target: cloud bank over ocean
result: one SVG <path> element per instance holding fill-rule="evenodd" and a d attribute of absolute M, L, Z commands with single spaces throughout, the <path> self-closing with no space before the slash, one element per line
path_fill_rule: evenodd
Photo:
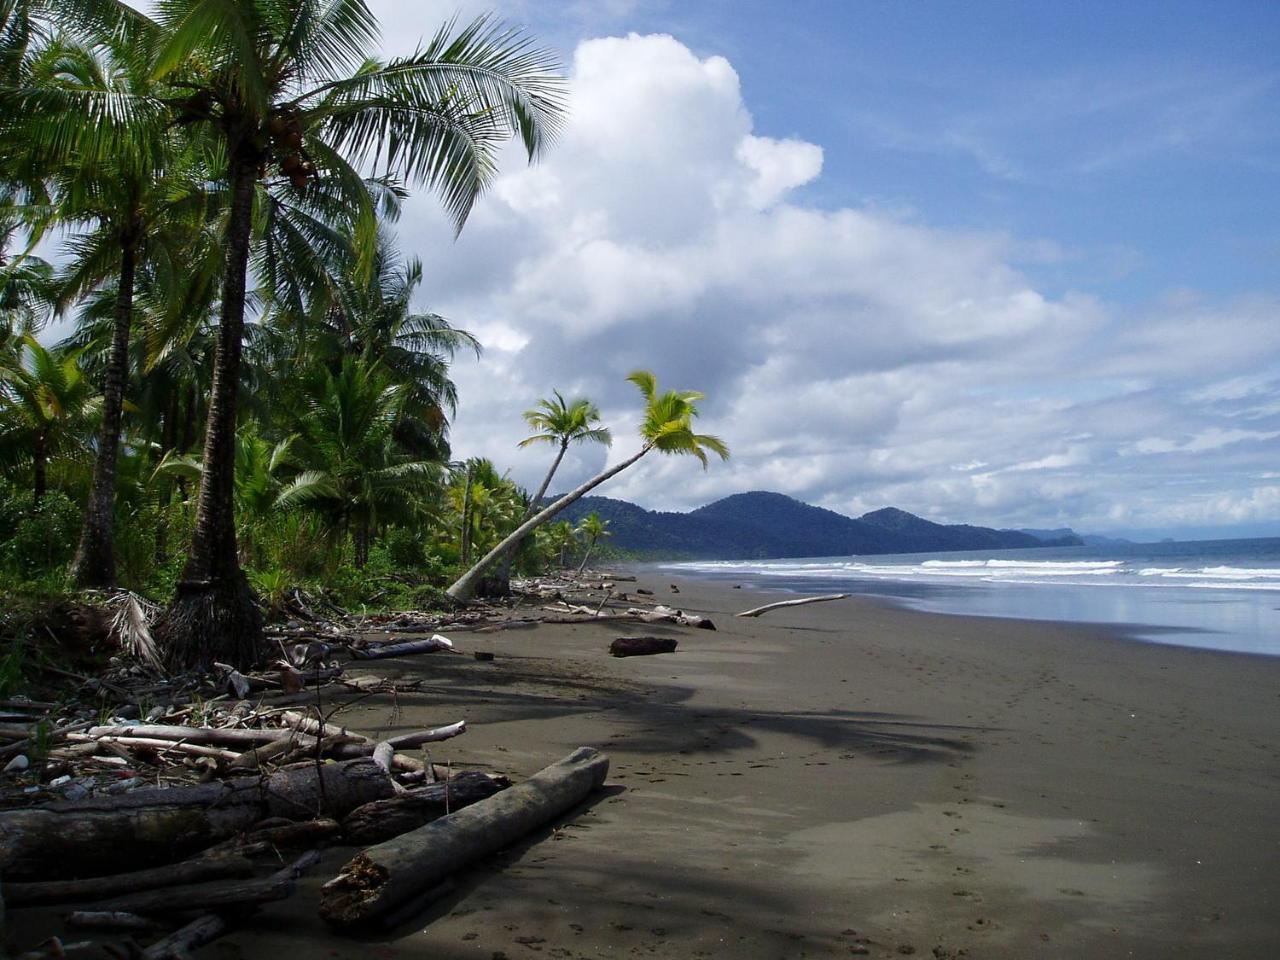
<path fill-rule="evenodd" d="M 431 197 L 414 198 L 399 228 L 409 248 L 423 255 L 427 274 L 425 305 L 478 335 L 487 347 L 483 360 L 454 365 L 462 401 L 454 432 L 457 456 L 486 455 L 530 486 L 546 466 L 536 452 L 517 452 L 521 411 L 554 388 L 595 397 L 619 440 L 608 457 L 626 456 L 638 404 L 623 376 L 638 366 L 655 370 L 662 385 L 703 389 L 708 395 L 700 427 L 731 442 L 734 458 L 704 474 L 693 461 L 648 459 L 599 492 L 658 508 L 687 508 L 740 490 L 771 489 L 851 515 L 892 503 L 931 519 L 1013 526 L 1071 524 L 1090 531 L 1280 525 L 1280 304 L 1274 294 L 1216 296 L 1182 288 L 1144 302 L 1111 302 L 1080 281 L 1055 291 L 1036 279 L 1038 263 L 1072 255 L 1052 239 L 931 225 L 927 213 L 889 208 L 823 182 L 823 168 L 850 143 L 811 143 L 756 123 L 741 78 L 728 58 L 695 52 L 672 35 L 632 35 L 581 41 L 571 58 L 571 123 L 542 163 L 526 169 L 514 153 L 457 242 Z M 606 453 L 577 451 L 562 469 L 565 486 L 602 466 Z"/>

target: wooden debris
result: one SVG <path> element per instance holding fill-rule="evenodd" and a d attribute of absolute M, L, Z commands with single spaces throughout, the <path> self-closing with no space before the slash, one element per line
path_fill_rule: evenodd
<path fill-rule="evenodd" d="M 434 887 L 474 861 L 511 844 L 538 827 L 573 808 L 603 783 L 609 764 L 607 756 L 586 746 L 521 783 L 431 823 L 365 850 L 345 866 L 339 876 L 323 885 L 319 915 L 339 928 L 357 927 L 379 920 Z"/>
<path fill-rule="evenodd" d="M 643 656 L 675 652 L 678 644 L 677 639 L 648 636 L 638 636 L 634 637 L 619 637 L 612 642 L 608 651 L 615 657 Z"/>
<path fill-rule="evenodd" d="M 850 596 L 846 594 L 834 594 L 792 599 L 768 604 L 738 613 L 736 617 L 757 617 L 764 613 L 778 608 L 798 606 L 814 603 L 845 599 Z"/>
<path fill-rule="evenodd" d="M 353 645 L 350 650 L 353 657 L 362 660 L 377 659 L 433 652 L 445 650 L 453 651 L 453 643 L 438 633 L 429 638 L 372 645 L 362 647 Z"/>
<path fill-rule="evenodd" d="M 510 781 L 503 777 L 491 777 L 478 771 L 461 771 L 446 781 L 410 790 L 392 798 L 372 802 L 352 811 L 342 822 L 343 839 L 350 844 L 376 844 L 407 832 L 450 813 L 489 797 L 510 785 Z"/>
<path fill-rule="evenodd" d="M 188 960 L 190 952 L 215 940 L 227 930 L 227 921 L 213 913 L 199 917 L 143 950 L 139 960 Z"/>
<path fill-rule="evenodd" d="M 251 876 L 253 872 L 252 862 L 240 856 L 198 858 L 169 865 L 121 874 L 81 879 L 27 883 L 4 882 L 0 888 L 7 906 L 26 906 L 75 902 L 91 902 L 137 891 L 212 880 Z"/>
<path fill-rule="evenodd" d="M 121 867 L 122 855 L 137 867 L 167 862 L 241 832 L 266 817 L 279 816 L 302 821 L 323 813 L 339 818 L 359 806 L 394 794 L 392 780 L 371 760 L 362 758 L 344 762 L 307 765 L 263 777 L 251 777 L 169 789 L 141 789 L 120 795 L 0 812 L 0 874 L 20 880 L 97 875 Z"/>

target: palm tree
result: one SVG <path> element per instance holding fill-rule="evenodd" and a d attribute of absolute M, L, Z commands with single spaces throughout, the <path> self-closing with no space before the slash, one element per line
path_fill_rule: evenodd
<path fill-rule="evenodd" d="M 565 566 L 567 552 L 577 545 L 577 532 L 570 521 L 565 520 L 551 523 L 542 529 L 546 532 L 548 545 L 556 554 L 558 558 L 558 565 L 561 569 Z"/>
<path fill-rule="evenodd" d="M 613 535 L 608 531 L 609 521 L 601 519 L 597 512 L 593 511 L 585 516 L 580 522 L 577 531 L 586 537 L 587 542 L 585 551 L 581 562 L 577 570 L 577 575 L 581 577 L 593 549 L 599 539 Z"/>
<path fill-rule="evenodd" d="M 695 456 L 707 468 L 709 451 L 726 461 L 729 456 L 728 447 L 719 437 L 693 433 L 692 421 L 698 414 L 696 404 L 704 395 L 695 391 L 669 391 L 659 394 L 655 376 L 649 371 L 635 371 L 627 377 L 641 392 L 645 400 L 645 414 L 639 430 L 643 442 L 638 452 L 614 465 L 568 493 L 524 522 L 449 587 L 447 593 L 457 601 L 468 601 L 473 597 L 484 570 L 501 556 L 514 543 L 598 486 L 624 470 L 655 449 L 667 454 Z"/>
<path fill-rule="evenodd" d="M 345 192 L 353 229 L 371 236 L 376 227 L 374 199 L 351 163 L 376 165 L 426 184 L 439 194 L 459 230 L 478 195 L 493 177 L 497 148 L 512 134 L 519 135 L 531 159 L 541 151 L 563 115 L 562 79 L 554 75 L 555 59 L 518 32 L 481 19 L 459 30 L 451 23 L 415 55 L 379 64 L 366 56 L 377 35 L 377 22 L 363 0 L 340 0 L 322 5 L 311 0 L 162 0 L 156 22 L 113 0 L 67 0 L 58 7 L 78 22 L 126 32 L 152 56 L 152 77 L 173 87 L 174 96 L 128 94 L 104 98 L 91 90 L 58 96 L 64 111 L 78 110 L 94 122 L 72 131 L 70 123 L 50 123 L 39 135 L 46 143 L 69 138 L 85 157 L 110 156 L 122 142 L 143 138 L 142 129 L 177 123 L 206 131 L 224 160 L 227 202 L 220 320 L 205 435 L 203 476 L 189 555 L 174 600 L 156 627 L 172 664 L 206 665 L 216 658 L 244 667 L 259 656 L 261 617 L 237 558 L 234 518 L 234 444 L 255 198 L 263 178 L 285 178 L 298 192 L 328 187 Z M 9 110 L 53 102 L 45 93 L 21 93 L 0 105 Z"/>
<path fill-rule="evenodd" d="M 84 136 L 76 131 L 49 149 L 32 149 L 24 159 L 34 171 L 45 171 L 53 201 L 36 214 L 37 235 L 50 225 L 83 229 L 69 244 L 73 257 L 59 296 L 61 308 L 105 282 L 114 283 L 115 293 L 109 350 L 102 381 L 102 418 L 92 482 L 79 543 L 70 572 L 78 586 L 109 587 L 116 583 L 113 526 L 116 470 L 129 359 L 136 279 L 150 254 L 168 239 L 164 221 L 184 209 L 195 216 L 197 225 L 205 219 L 204 170 L 195 151 L 173 131 L 143 126 L 136 139 L 126 141 L 110 156 L 97 161 L 68 148 Z M 64 36 L 47 43 L 32 56 L 27 81 L 34 87 L 111 96 L 148 97 L 156 93 L 145 48 L 124 43 L 119 35 L 109 35 L 90 45 Z M 27 118 L 31 124 L 66 121 L 34 114 Z M 82 122 L 93 123 L 93 117 L 81 117 Z"/>
<path fill-rule="evenodd" d="M 305 504 L 321 513 L 336 533 L 351 535 L 356 566 L 364 567 L 375 530 L 389 519 L 409 519 L 425 510 L 426 494 L 434 490 L 443 468 L 437 463 L 419 460 L 403 452 L 393 437 L 409 392 L 404 385 L 396 384 L 380 365 L 366 358 L 347 357 L 336 375 L 321 367 L 308 375 L 306 386 L 306 404 L 297 422 L 298 439 L 294 448 L 299 461 L 309 466 L 281 491 L 274 504 L 280 509 Z"/>
<path fill-rule="evenodd" d="M 607 427 L 600 427 L 600 413 L 595 404 L 585 398 L 577 398 L 567 403 L 558 390 L 553 390 L 553 399 L 541 398 L 534 407 L 523 414 L 526 423 L 536 432 L 518 443 L 521 448 L 540 443 L 554 444 L 557 448 L 557 452 L 535 495 L 531 499 L 521 522 L 529 519 L 538 508 L 571 443 L 594 442 L 609 446 L 612 442 L 612 435 Z M 504 555 L 496 589 L 501 595 L 509 592 L 510 567 L 522 543 L 518 540 Z"/>
<path fill-rule="evenodd" d="M 33 502 L 38 505 L 46 492 L 48 468 L 51 458 L 82 455 L 87 448 L 86 441 L 100 403 L 79 364 L 80 351 L 59 351 L 44 347 L 28 333 L 23 340 L 23 349 L 19 366 L 0 380 L 0 465 L 8 469 L 29 464 L 32 472 Z"/>

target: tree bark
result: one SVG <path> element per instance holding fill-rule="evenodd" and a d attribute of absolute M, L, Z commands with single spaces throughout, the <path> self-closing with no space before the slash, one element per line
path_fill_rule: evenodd
<path fill-rule="evenodd" d="M 522 783 L 429 824 L 363 851 L 343 868 L 341 874 L 323 886 L 319 915 L 338 927 L 356 927 L 381 919 L 474 861 L 510 845 L 538 827 L 572 809 L 602 784 L 609 768 L 608 757 L 585 746 Z"/>
<path fill-rule="evenodd" d="M 248 142 L 248 134 L 242 131 L 231 152 L 232 187 L 222 294 L 222 308 L 210 394 L 197 513 L 189 553 L 172 602 L 155 628 L 168 664 L 175 669 L 208 668 L 215 659 L 245 670 L 262 655 L 262 618 L 253 593 L 237 559 L 234 507 L 234 448 L 245 308 L 246 282 L 258 159 Z"/>
<path fill-rule="evenodd" d="M 675 652 L 678 642 L 675 638 L 663 638 L 651 637 L 619 637 L 611 643 L 609 650 L 614 657 L 642 656 Z"/>
<path fill-rule="evenodd" d="M 343 763 L 327 763 L 278 772 L 270 777 L 249 777 L 188 787 L 142 789 L 118 796 L 74 802 L 56 802 L 39 807 L 0 812 L 0 871 L 7 879 L 28 880 L 91 876 L 117 871 L 126 865 L 145 867 L 172 861 L 237 834 L 270 816 L 302 821 L 321 814 L 339 818 L 362 804 L 394 795 L 392 781 L 369 759 L 358 759 Z"/>
<path fill-rule="evenodd" d="M 227 929 L 227 921 L 215 914 L 206 914 L 194 920 L 148 947 L 140 954 L 140 960 L 187 960 L 192 951 L 211 942 L 221 936 Z"/>
<path fill-rule="evenodd" d="M 91 488 L 80 538 L 71 569 L 72 580 L 80 587 L 103 588 L 115 586 L 114 527 L 115 475 L 122 424 L 123 401 L 127 376 L 138 239 L 132 228 L 121 234 L 120 277 L 114 313 L 112 344 L 103 386 L 103 415 Z"/>
<path fill-rule="evenodd" d="M 652 443 L 646 443 L 637 453 L 604 471 L 567 494 L 523 523 L 499 543 L 449 587 L 446 592 L 455 600 L 468 601 L 472 599 L 485 569 L 502 555 L 511 546 L 542 524 L 553 518 L 571 504 L 595 488 L 635 463 L 652 449 Z"/>
<path fill-rule="evenodd" d="M 535 513 L 567 451 L 569 440 L 561 440 L 557 455 L 528 506 L 522 518 L 522 522 L 526 521 Z M 522 545 L 525 538 L 521 537 L 504 554 L 496 586 L 497 593 L 502 596 L 510 594 L 510 572 L 512 564 Z"/>
<path fill-rule="evenodd" d="M 394 797 L 369 803 L 351 812 L 342 822 L 344 841 L 351 844 L 376 844 L 415 829 L 457 810 L 492 796 L 510 785 L 506 778 L 494 778 L 478 771 L 463 771 L 446 781 L 407 791 Z"/>
<path fill-rule="evenodd" d="M 92 902 L 138 891 L 211 880 L 252 876 L 254 870 L 252 861 L 240 856 L 214 857 L 210 856 L 150 869 L 86 879 L 30 883 L 4 883 L 2 887 L 5 902 L 12 906 L 24 906 L 76 902 Z"/>
<path fill-rule="evenodd" d="M 35 436 L 33 454 L 33 506 L 39 506 L 47 490 L 47 434 L 43 429 Z"/>

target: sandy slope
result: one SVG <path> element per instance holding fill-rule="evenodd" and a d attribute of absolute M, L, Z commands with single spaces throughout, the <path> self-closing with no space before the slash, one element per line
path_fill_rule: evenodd
<path fill-rule="evenodd" d="M 366 941 L 330 938 L 314 918 L 314 889 L 205 952 L 209 956 L 282 957 L 777 957 L 878 956 L 1275 958 L 1280 943 L 1280 661 L 1118 641 L 1098 628 L 916 614 L 856 600 L 777 611 L 755 621 L 727 615 L 765 600 L 727 586 L 683 581 L 679 605 L 712 615 L 720 631 L 675 630 L 681 649 L 673 655 L 613 661 L 604 651 L 617 626 L 542 627 L 459 640 L 498 653 L 492 665 L 444 655 L 393 662 L 396 668 L 432 678 L 426 692 L 400 698 L 397 717 L 385 699 L 344 714 L 363 729 L 408 728 L 465 717 L 473 727 L 465 737 L 439 745 L 434 757 L 524 776 L 581 744 L 602 745 L 615 760 L 607 791 L 552 831 L 473 870 L 446 901 L 391 935 Z M 643 575 L 662 597 L 669 580 Z"/>

